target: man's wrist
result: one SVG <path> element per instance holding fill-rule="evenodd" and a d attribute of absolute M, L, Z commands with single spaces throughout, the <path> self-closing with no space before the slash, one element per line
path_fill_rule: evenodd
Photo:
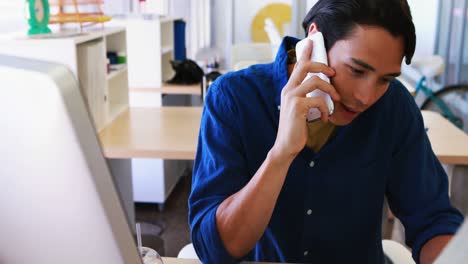
<path fill-rule="evenodd" d="M 292 162 L 296 156 L 291 154 L 287 154 L 281 151 L 274 147 L 268 152 L 267 159 L 268 161 L 273 164 L 280 166 L 285 166 L 289 167 Z"/>
<path fill-rule="evenodd" d="M 429 263 L 433 263 L 447 245 L 449 242 L 453 237 L 453 235 L 440 235 L 431 239 L 423 246 L 421 250 L 419 259 L 421 264 Z"/>

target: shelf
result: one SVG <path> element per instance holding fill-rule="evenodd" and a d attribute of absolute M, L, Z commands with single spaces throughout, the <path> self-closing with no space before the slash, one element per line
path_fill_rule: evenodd
<path fill-rule="evenodd" d="M 201 95 L 201 84 L 183 85 L 173 84 L 169 84 L 165 83 L 162 87 L 145 87 L 147 88 L 139 87 L 133 87 L 129 88 L 130 92 L 143 93 L 151 93 L 172 94 L 197 95 Z"/>
<path fill-rule="evenodd" d="M 173 47 L 168 45 L 169 46 L 163 46 L 161 49 L 161 54 L 163 55 L 167 53 L 169 53 L 173 51 Z"/>
<path fill-rule="evenodd" d="M 81 31 L 76 29 L 62 29 L 58 31 L 51 34 L 35 35 L 24 39 L 38 41 L 60 41 L 62 40 L 67 41 L 71 41 L 77 45 L 91 41 L 103 38 L 108 38 L 114 35 L 119 34 L 125 35 L 125 28 L 121 27 L 107 27 L 103 28 L 88 28 Z M 18 39 L 22 39 L 13 35 L 12 37 Z"/>
<path fill-rule="evenodd" d="M 55 15 L 51 15 L 50 18 L 49 24 L 53 24 L 74 23 L 84 23 L 88 22 L 95 23 L 102 23 L 107 22 L 111 20 L 111 17 L 97 14 L 90 14 L 82 13 L 80 14 L 67 14 Z"/>
<path fill-rule="evenodd" d="M 127 104 L 111 104 L 109 105 L 108 116 L 108 121 L 109 123 L 112 122 L 112 121 L 129 107 Z"/>
<path fill-rule="evenodd" d="M 111 70 L 111 72 L 107 74 L 107 80 L 109 81 L 126 72 L 128 69 L 127 65 L 122 65 L 122 68 L 117 69 L 115 70 Z"/>
<path fill-rule="evenodd" d="M 0 35 L 0 52 L 13 56 L 22 57 L 62 64 L 68 68 L 79 82 L 79 87 L 89 114 L 96 129 L 101 129 L 128 106 L 129 99 L 128 84 L 128 65 L 124 64 L 119 65 L 116 69 L 108 74 L 106 68 L 106 51 L 111 50 L 127 53 L 126 42 L 126 32 L 124 27 L 102 27 L 97 28 L 88 28 L 81 33 L 75 28 L 59 31 L 53 37 L 43 38 L 19 38 L 17 33 L 9 35 L 4 39 Z"/>
<path fill-rule="evenodd" d="M 52 6 L 58 6 L 73 5 L 75 4 L 73 0 L 49 0 L 49 5 Z M 90 5 L 103 4 L 103 0 L 77 0 L 76 3 L 78 5 Z"/>
<path fill-rule="evenodd" d="M 158 20 L 162 23 L 172 23 L 176 20 L 183 20 L 183 18 L 181 17 L 175 17 L 165 16 L 161 16 L 157 18 L 159 19 Z"/>

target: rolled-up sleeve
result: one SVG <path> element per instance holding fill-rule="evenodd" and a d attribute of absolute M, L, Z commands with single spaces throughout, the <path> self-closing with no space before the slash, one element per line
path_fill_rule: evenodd
<path fill-rule="evenodd" d="M 228 83 L 224 76 L 211 86 L 206 96 L 204 108 L 202 116 L 196 158 L 194 164 L 192 184 L 192 189 L 189 199 L 189 220 L 192 242 L 199 258 L 205 263 L 234 263 L 238 261 L 229 254 L 222 241 L 216 223 L 216 211 L 220 204 L 227 198 L 238 191 L 247 183 L 249 178 L 242 146 L 242 141 L 236 117 L 238 113 L 234 104 L 229 90 L 223 89 L 223 85 Z"/>
<path fill-rule="evenodd" d="M 406 242 L 412 249 L 413 258 L 418 264 L 421 249 L 427 241 L 438 235 L 455 233 L 463 221 L 463 217 L 458 210 L 451 205 L 448 193 L 448 177 L 432 150 L 423 122 L 422 115 L 415 105 L 405 102 L 402 107 L 398 122 L 398 131 L 395 132 L 398 142 L 392 158 L 392 171 L 387 186 L 387 195 L 390 207 L 393 212 L 401 221 L 405 228 Z"/>

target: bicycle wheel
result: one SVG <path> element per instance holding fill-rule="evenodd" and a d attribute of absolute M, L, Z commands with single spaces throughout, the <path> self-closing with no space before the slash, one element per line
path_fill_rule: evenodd
<path fill-rule="evenodd" d="M 460 125 L 462 130 L 466 133 L 468 133 L 468 85 L 459 85 L 447 86 L 436 92 L 433 95 L 442 101 L 448 107 L 455 117 L 456 125 Z M 429 98 L 427 98 L 423 103 L 421 107 L 422 110 L 429 110 L 437 112 L 444 115 L 443 111 L 438 107 L 436 103 Z"/>

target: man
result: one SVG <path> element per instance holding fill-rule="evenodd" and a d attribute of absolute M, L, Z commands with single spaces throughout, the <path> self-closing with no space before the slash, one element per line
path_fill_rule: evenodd
<path fill-rule="evenodd" d="M 189 217 L 194 248 L 204 263 L 228 263 L 244 260 L 287 262 L 340 263 L 384 263 L 381 239 L 381 217 L 385 194 L 392 210 L 405 226 L 406 242 L 412 249 L 413 258 L 420 263 L 431 263 L 448 242 L 463 220 L 461 214 L 451 206 L 448 197 L 447 177 L 432 150 L 426 134 L 421 115 L 410 94 L 394 77 L 399 75 L 403 56 L 409 64 L 415 48 L 415 33 L 409 8 L 405 0 L 320 0 L 308 13 L 303 24 L 308 35 L 320 30 L 324 35 L 330 67 L 309 60 L 312 48 L 310 42 L 299 62 L 294 61 L 294 47 L 298 40 L 285 37 L 274 63 L 254 66 L 242 71 L 227 74 L 213 84 L 206 98 L 194 171 L 192 191 L 189 201 Z M 318 88 L 330 94 L 334 102 L 335 112 L 329 117 L 324 100 L 319 98 L 307 98 L 306 94 Z M 310 108 L 318 108 L 322 112 L 321 121 L 306 123 L 306 115 Z M 331 85 L 315 77 L 301 84 L 308 72 L 322 72 L 331 78 Z"/>

